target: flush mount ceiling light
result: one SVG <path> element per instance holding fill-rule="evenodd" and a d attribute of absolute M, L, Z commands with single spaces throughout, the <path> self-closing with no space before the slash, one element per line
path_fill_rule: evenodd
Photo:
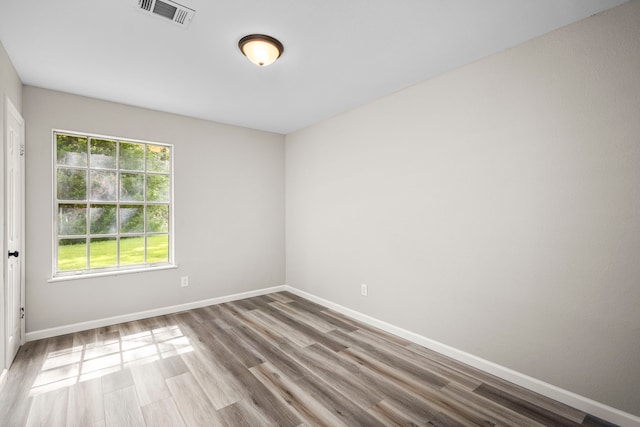
<path fill-rule="evenodd" d="M 238 45 L 242 53 L 252 62 L 259 66 L 266 66 L 271 64 L 280 57 L 284 50 L 282 43 L 270 36 L 258 34 L 251 34 L 240 39 Z"/>

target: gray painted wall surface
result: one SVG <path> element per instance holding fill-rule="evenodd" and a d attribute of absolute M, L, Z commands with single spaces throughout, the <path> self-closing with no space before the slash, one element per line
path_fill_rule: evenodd
<path fill-rule="evenodd" d="M 0 141 L 4 141 L 4 110 L 5 96 L 7 96 L 20 113 L 22 110 L 22 84 L 1 42 L 0 43 Z M 3 284 L 0 288 L 0 373 L 5 366 L 6 368 L 5 353 L 5 280 L 4 263 L 0 261 L 0 280 Z M 0 150 L 0 165 L 2 165 L 0 176 L 0 188 L 2 192 L 2 196 L 0 196 L 0 223 L 2 223 L 0 230 L 0 240 L 4 254 L 7 250 L 4 244 L 4 217 L 5 213 L 4 196 L 5 175 L 4 142 Z"/>
<path fill-rule="evenodd" d="M 112 103 L 26 86 L 24 90 L 24 114 L 26 122 L 27 238 L 27 332 L 164 307 L 284 284 L 284 136 L 230 126 Z M 52 132 L 54 128 L 174 144 L 175 192 L 175 250 L 178 269 L 50 283 L 52 258 Z M 189 275 L 191 284 L 186 288 L 180 288 L 180 276 Z"/>
<path fill-rule="evenodd" d="M 640 415 L 640 5 L 634 1 L 287 136 L 286 160 L 287 284 L 531 376 L 636 415 Z M 369 297 L 359 296 L 361 282 L 369 285 Z"/>

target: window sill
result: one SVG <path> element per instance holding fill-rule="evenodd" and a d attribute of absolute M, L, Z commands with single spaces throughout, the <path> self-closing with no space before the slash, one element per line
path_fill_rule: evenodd
<path fill-rule="evenodd" d="M 135 268 L 123 270 L 91 273 L 82 273 L 71 275 L 62 275 L 53 277 L 47 280 L 48 283 L 52 283 L 65 281 L 87 279 L 99 277 L 116 276 L 127 274 L 149 272 L 164 270 L 175 269 L 179 266 L 171 263 L 170 265 L 164 265 L 151 267 Z"/>

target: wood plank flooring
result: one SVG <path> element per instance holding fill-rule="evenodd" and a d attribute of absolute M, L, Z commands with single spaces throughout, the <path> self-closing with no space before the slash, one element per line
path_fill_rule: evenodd
<path fill-rule="evenodd" d="M 514 385 L 405 340 L 368 326 L 287 292 L 282 292 L 233 302 L 31 342 L 22 347 L 0 392 L 0 426 L 11 426 L 394 426 L 612 426 L 607 422 Z"/>

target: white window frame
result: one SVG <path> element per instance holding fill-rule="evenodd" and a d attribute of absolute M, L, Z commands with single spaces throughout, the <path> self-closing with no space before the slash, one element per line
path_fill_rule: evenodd
<path fill-rule="evenodd" d="M 91 133 L 65 130 L 61 129 L 52 129 L 52 200 L 52 277 L 49 282 L 76 279 L 152 271 L 176 268 L 174 246 L 175 237 L 174 218 L 174 166 L 175 148 L 173 144 Z M 146 200 L 139 202 L 120 201 L 119 193 L 116 202 L 92 202 L 90 198 L 89 186 L 91 169 L 90 156 L 87 156 L 87 167 L 60 166 L 64 168 L 83 169 L 87 171 L 87 200 L 70 201 L 58 200 L 57 185 L 57 173 L 59 165 L 57 163 L 57 134 L 87 137 L 88 154 L 90 151 L 90 138 L 113 140 L 118 141 L 118 154 L 120 142 L 169 147 L 170 151 L 169 174 L 169 199 L 168 206 L 169 212 L 168 233 L 168 262 L 138 264 L 100 268 L 89 268 L 90 262 L 90 220 L 89 209 L 92 204 L 139 205 L 145 206 L 144 225 L 144 232 L 122 234 L 119 229 L 120 221 L 119 215 L 116 215 L 116 232 L 112 235 L 100 235 L 104 237 L 115 237 L 117 242 L 117 257 L 118 263 L 120 256 L 120 237 L 126 237 L 145 236 L 145 260 L 147 252 L 147 245 L 146 236 L 166 233 L 155 233 L 147 231 L 146 214 L 146 207 L 155 204 Z M 87 268 L 82 270 L 58 271 L 58 240 L 64 236 L 59 235 L 58 220 L 58 205 L 71 203 L 76 204 L 87 204 L 87 227 L 85 236 L 87 240 Z M 155 174 L 146 170 L 146 150 L 144 156 L 145 169 L 143 173 L 146 181 L 148 175 Z M 117 183 L 115 188 L 119 188 L 119 176 L 120 168 L 118 164 L 115 168 Z M 94 168 L 94 170 L 104 171 L 105 169 Z"/>

